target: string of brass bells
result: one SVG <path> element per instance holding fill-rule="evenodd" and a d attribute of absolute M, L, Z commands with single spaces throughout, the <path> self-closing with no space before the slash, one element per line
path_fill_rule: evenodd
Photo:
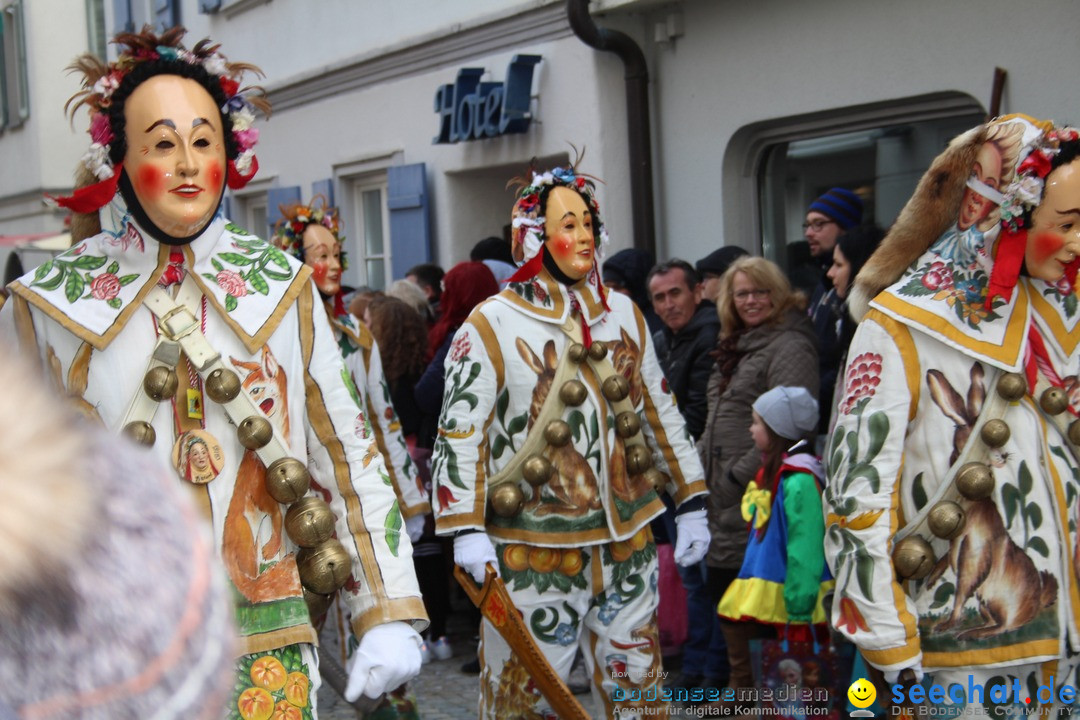
<path fill-rule="evenodd" d="M 266 469 L 266 490 L 274 500 L 287 506 L 284 523 L 287 534 L 300 549 L 296 559 L 305 599 L 313 617 L 324 613 L 331 602 L 334 592 L 345 584 L 351 571 L 351 559 L 341 542 L 334 538 L 334 518 L 330 507 L 322 499 L 307 495 L 310 485 L 310 476 L 304 464 L 295 458 L 285 457 L 272 462 Z M 254 452 L 265 447 L 273 437 L 273 427 L 263 415 L 251 415 L 237 425 L 237 437 L 242 446 Z M 243 388 L 237 373 L 218 367 L 207 376 L 205 384 L 206 393 L 215 403 L 224 404 L 236 398 Z M 173 368 L 158 366 L 149 370 L 144 378 L 143 389 L 150 398 L 159 402 L 172 398 L 178 388 L 178 376 Z M 146 421 L 133 421 L 124 428 L 124 433 L 143 445 L 152 446 L 156 440 L 154 428 Z"/>
<path fill-rule="evenodd" d="M 626 468 L 630 475 L 644 474 L 657 493 L 663 492 L 665 476 L 654 467 L 651 454 L 644 443 L 626 444 Z M 505 482 L 492 489 L 489 499 L 493 512 L 502 517 L 514 517 L 522 510 L 525 500 L 521 487 L 516 482 Z M 549 459 L 538 453 L 526 459 L 522 466 L 522 477 L 536 492 L 556 475 L 557 471 Z M 566 350 L 572 362 L 583 364 L 590 358 L 598 362 L 606 358 L 607 346 L 596 340 L 587 350 L 582 343 L 572 343 Z M 558 448 L 566 446 L 572 439 L 571 427 L 564 421 L 558 418 L 549 422 L 542 432 L 549 446 Z M 601 392 L 610 403 L 619 402 L 628 397 L 630 390 L 629 382 L 621 374 L 615 374 L 602 381 Z M 580 380 L 572 379 L 565 382 L 558 391 L 559 398 L 566 406 L 577 407 L 584 403 L 588 395 L 587 387 Z M 635 437 L 641 432 L 640 417 L 633 411 L 622 411 L 615 418 L 616 434 L 625 440 Z"/>
<path fill-rule="evenodd" d="M 898 575 L 903 580 L 921 580 L 929 574 L 938 560 L 929 542 L 916 535 L 910 535 L 896 542 L 891 556 Z M 987 499 L 994 491 L 995 481 L 992 468 L 983 462 L 967 462 L 957 470 L 954 482 L 961 496 L 970 501 Z M 928 527 L 935 536 L 945 540 L 953 540 L 963 531 L 966 519 L 964 509 L 956 502 L 946 500 L 938 503 L 929 511 L 927 518 Z M 1005 420 L 991 419 L 984 424 L 979 435 L 981 441 L 990 449 L 997 449 L 1007 444 L 1012 432 Z M 997 382 L 997 392 L 1006 401 L 1017 402 L 1028 393 L 1028 384 L 1022 374 L 1006 373 Z M 1049 387 L 1040 396 L 1039 405 L 1048 415 L 1059 415 L 1069 408 L 1068 395 L 1062 388 Z M 1067 431 L 1069 442 L 1080 446 L 1080 420 L 1073 420 Z"/>

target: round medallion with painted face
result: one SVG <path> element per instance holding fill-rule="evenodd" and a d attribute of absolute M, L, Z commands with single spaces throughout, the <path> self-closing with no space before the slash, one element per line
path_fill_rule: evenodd
<path fill-rule="evenodd" d="M 196 81 L 174 75 L 158 75 L 148 79 L 133 91 L 126 101 L 124 111 L 127 148 L 124 165 L 136 197 L 146 215 L 158 228 L 171 237 L 184 238 L 198 233 L 211 221 L 218 207 L 223 190 L 226 156 L 221 114 L 210 94 Z"/>

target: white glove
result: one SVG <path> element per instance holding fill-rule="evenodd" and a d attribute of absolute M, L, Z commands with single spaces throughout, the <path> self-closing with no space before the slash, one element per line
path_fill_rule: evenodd
<path fill-rule="evenodd" d="M 677 538 L 673 556 L 678 565 L 686 567 L 693 565 L 701 561 L 705 556 L 711 539 L 706 520 L 706 510 L 702 509 L 687 512 L 676 516 L 675 520 L 677 528 L 676 532 Z"/>
<path fill-rule="evenodd" d="M 374 626 L 363 635 L 350 663 L 349 676 L 344 698 L 351 703 L 355 701 L 362 695 L 374 699 L 387 692 L 395 689 L 419 674 L 422 664 L 420 648 L 423 638 L 406 622 L 396 621 Z"/>
<path fill-rule="evenodd" d="M 454 539 L 454 563 L 467 571 L 478 584 L 483 584 L 486 576 L 486 563 L 491 562 L 498 575 L 498 561 L 494 547 L 488 535 L 482 532 L 476 532 L 457 535 Z"/>
<path fill-rule="evenodd" d="M 404 523 L 407 534 L 413 544 L 414 544 L 422 537 L 426 515 L 421 513 L 405 519 Z"/>

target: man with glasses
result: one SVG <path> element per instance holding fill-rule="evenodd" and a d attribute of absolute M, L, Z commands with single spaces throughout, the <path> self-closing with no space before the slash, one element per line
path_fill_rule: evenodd
<path fill-rule="evenodd" d="M 826 274 L 832 264 L 834 249 L 840 236 L 862 223 L 863 202 L 857 194 L 844 188 L 834 187 L 813 201 L 810 205 L 802 226 L 812 256 L 819 265 L 821 275 L 813 294 L 809 311 L 818 338 L 820 383 L 820 396 L 824 403 L 830 403 L 844 348 L 839 347 L 836 323 L 839 301 Z M 827 430 L 829 412 L 822 412 L 821 431 Z"/>

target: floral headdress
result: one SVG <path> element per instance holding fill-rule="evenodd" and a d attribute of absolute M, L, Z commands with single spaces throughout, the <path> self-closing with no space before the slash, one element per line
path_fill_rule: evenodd
<path fill-rule="evenodd" d="M 1017 168 L 1015 177 L 1001 194 L 1001 198 L 991 198 L 999 203 L 1001 218 L 1000 232 L 985 303 L 989 309 L 997 296 L 1010 299 L 1021 269 L 1028 238 L 1028 232 L 1032 213 L 1042 200 L 1046 178 L 1051 171 L 1053 158 L 1060 152 L 1062 142 L 1076 142 L 1080 137 L 1078 130 L 1071 127 L 1055 127 L 1049 123 L 1031 124 L 1031 129 L 1040 131 L 1032 137 L 1030 133 L 1025 133 L 1025 142 L 1021 152 L 1023 159 Z M 1066 268 L 1071 284 L 1075 281 L 1076 265 Z"/>
<path fill-rule="evenodd" d="M 124 139 L 117 140 L 124 123 L 123 108 L 115 103 L 118 96 L 125 98 L 142 82 L 155 74 L 175 74 L 201 82 L 219 104 L 223 120 L 228 161 L 227 185 L 233 189 L 243 188 L 259 170 L 254 148 L 260 132 L 253 126 L 256 108 L 269 115 L 269 105 L 258 86 L 240 88 L 240 83 L 246 72 L 263 75 L 256 66 L 245 63 L 230 63 L 207 38 L 188 50 L 180 43 L 186 29 L 175 26 L 159 36 L 148 25 L 139 33 L 120 33 L 112 41 L 122 48 L 117 60 L 109 65 L 90 53 L 80 57 L 68 69 L 83 74 L 82 89 L 67 102 L 65 109 L 73 113 L 85 105 L 90 113 L 89 132 L 92 142 L 82 161 L 100 182 L 78 190 L 69 198 L 56 198 L 59 205 L 83 213 L 92 212 L 111 200 L 118 182 L 124 154 Z"/>
<path fill-rule="evenodd" d="M 343 270 L 347 269 L 344 247 L 344 238 L 341 234 L 341 223 L 338 208 L 329 206 L 326 196 L 316 194 L 308 205 L 301 203 L 290 206 L 278 206 L 283 216 L 275 225 L 272 242 L 284 251 L 303 262 L 304 258 L 303 236 L 306 229 L 312 224 L 321 225 L 329 230 L 341 246 L 340 261 Z"/>
<path fill-rule="evenodd" d="M 580 194 L 594 218 L 594 231 L 596 238 L 596 256 L 601 257 L 609 242 L 609 238 L 601 217 L 595 194 L 595 184 L 592 178 L 577 174 L 574 167 L 558 167 L 543 173 L 532 172 L 531 181 L 518 181 L 522 186 L 512 212 L 512 251 L 514 259 L 521 267 L 509 281 L 514 282 L 534 276 L 539 271 L 542 261 L 541 251 L 545 241 L 545 217 L 542 213 L 548 193 L 555 187 L 569 187 Z"/>

